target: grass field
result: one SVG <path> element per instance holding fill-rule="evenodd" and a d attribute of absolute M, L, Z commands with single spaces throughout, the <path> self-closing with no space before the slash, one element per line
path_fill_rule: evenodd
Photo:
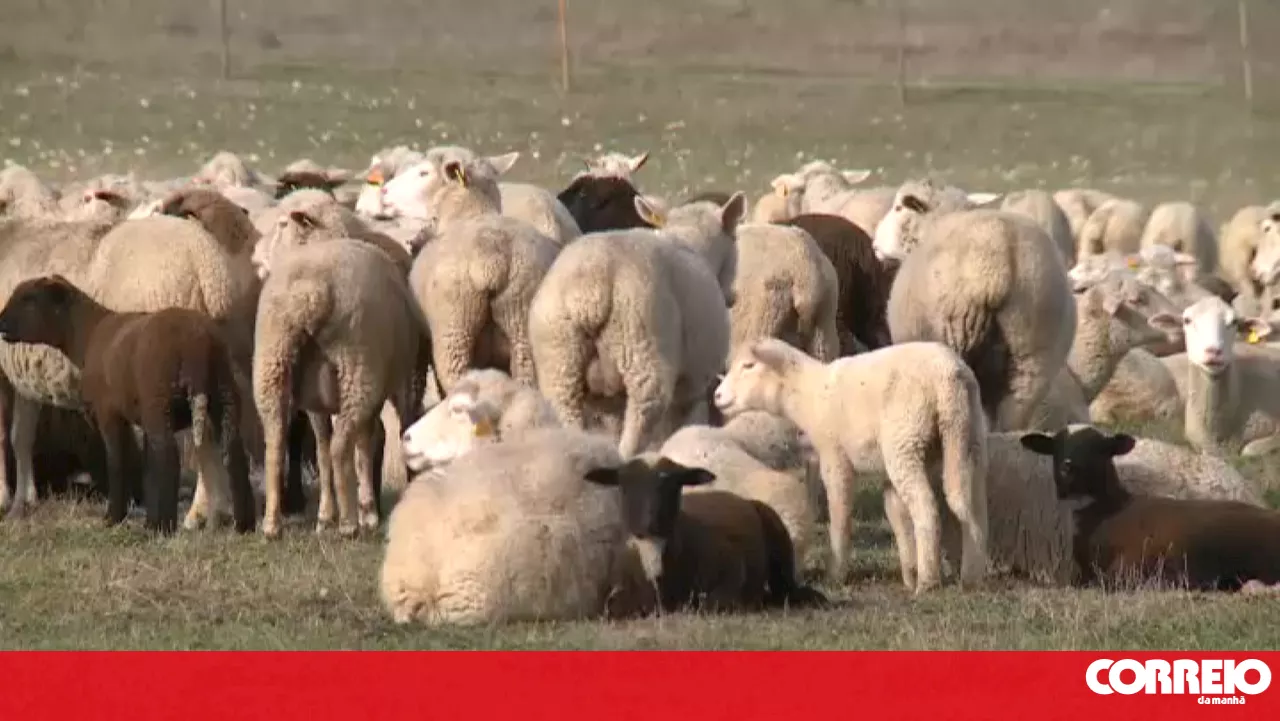
<path fill-rule="evenodd" d="M 419 63 L 320 62 L 327 36 L 319 20 L 290 35 L 276 27 L 286 50 L 300 49 L 282 60 L 269 53 L 245 54 L 245 68 L 228 82 L 214 79 L 175 54 L 187 35 L 175 15 L 167 21 L 163 44 L 154 33 L 139 37 L 137 55 L 106 56 L 96 36 L 55 31 L 75 23 L 27 14 L 0 32 L 0 160 L 22 163 L 55 180 L 131 169 L 148 178 L 190 173 L 209 155 L 222 148 L 243 152 L 270 172 L 301 156 L 358 169 L 383 145 L 457 143 L 494 153 L 515 149 L 523 153 L 512 175 L 557 189 L 577 169 L 580 157 L 605 148 L 653 153 L 637 180 L 648 191 L 676 196 L 707 189 L 766 190 L 769 177 L 815 157 L 877 170 L 871 184 L 929 170 L 975 190 L 1094 185 L 1148 200 L 1190 197 L 1223 221 L 1239 205 L 1280 196 L 1280 127 L 1263 96 L 1258 110 L 1248 113 L 1222 70 L 1174 41 L 1187 39 L 1172 30 L 1150 42 L 1100 46 L 1076 55 L 1088 71 L 1071 76 L 1018 43 L 990 37 L 982 55 L 959 20 L 930 16 L 921 65 L 950 71 L 944 79 L 911 88 L 907 106 L 883 80 L 892 52 L 859 46 L 858 62 L 873 68 L 861 76 L 846 66 L 829 33 L 815 39 L 785 32 L 788 11 L 796 22 L 819 28 L 826 8 L 857 24 L 853 9 L 865 3 L 818 0 L 779 4 L 753 25 L 758 34 L 716 44 L 717 35 L 748 22 L 740 16 L 745 3 L 722 0 L 727 26 L 702 20 L 683 28 L 669 3 L 598 2 L 596 24 L 574 29 L 583 52 L 593 61 L 576 73 L 574 92 L 559 98 L 551 84 L 550 56 L 522 36 L 497 34 L 461 20 Z M 944 591 L 913 599 L 898 583 L 889 537 L 872 497 L 862 499 L 867 523 L 860 532 L 854 581 L 829 591 L 842 602 L 837 608 L 815 613 L 710 618 L 679 615 L 625 624 L 587 622 L 428 632 L 392 626 L 375 597 L 381 554 L 378 541 L 341 542 L 298 527 L 279 544 L 224 534 L 183 535 L 173 539 L 146 539 L 136 527 L 102 531 L 98 508 L 51 503 L 28 520 L 0 523 L 0 645 L 21 648 L 1280 648 L 1280 604 L 1273 597 L 1219 597 L 1173 591 L 1109 593 L 1045 589 L 995 579 L 985 591 Z M 974 81 L 997 68 L 1001 47 L 1017 47 L 1031 71 Z M 1250 464 L 1243 468 L 1271 489 L 1280 489 L 1276 463 Z M 393 58 L 419 58 L 411 37 L 387 36 Z M 539 34 L 553 21 L 545 13 L 525 18 Z M 520 63 L 503 39 L 538 62 Z M 1145 64 L 1124 61 L 1121 50 L 1139 52 Z M 335 55 L 361 49 L 333 44 Z"/>

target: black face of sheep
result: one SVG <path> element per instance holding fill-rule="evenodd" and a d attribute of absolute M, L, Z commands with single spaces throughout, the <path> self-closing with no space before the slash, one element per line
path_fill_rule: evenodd
<path fill-rule="evenodd" d="M 278 200 L 299 189 L 317 189 L 332 195 L 334 190 L 347 182 L 345 178 L 332 178 L 325 174 L 314 172 L 302 171 L 284 173 L 278 179 L 274 198 Z"/>
<path fill-rule="evenodd" d="M 623 518 L 626 532 L 634 538 L 664 540 L 671 538 L 679 512 L 683 487 L 703 485 L 715 480 L 715 475 L 704 469 L 687 467 L 663 457 L 652 464 L 643 459 L 632 459 L 620 467 L 594 469 L 584 475 L 586 480 L 599 485 L 620 487 Z"/>
<path fill-rule="evenodd" d="M 1020 439 L 1023 446 L 1038 454 L 1052 457 L 1057 494 L 1060 499 L 1077 498 L 1094 499 L 1106 496 L 1114 487 L 1116 472 L 1112 458 L 1129 453 L 1134 447 L 1136 441 L 1133 437 L 1122 433 L 1111 436 L 1090 426 L 1074 431 L 1063 429 L 1052 436 L 1040 433 L 1026 433 Z"/>
<path fill-rule="evenodd" d="M 615 177 L 582 176 L 577 178 L 564 190 L 557 197 L 574 218 L 583 233 L 634 228 L 648 228 L 653 227 L 636 212 L 634 199 L 640 194 L 628 180 Z"/>
<path fill-rule="evenodd" d="M 69 326 L 68 320 L 72 310 L 85 294 L 61 275 L 53 276 L 31 279 L 18 284 L 0 315 L 0 340 L 11 343 L 22 343 L 46 345 L 62 348 Z"/>

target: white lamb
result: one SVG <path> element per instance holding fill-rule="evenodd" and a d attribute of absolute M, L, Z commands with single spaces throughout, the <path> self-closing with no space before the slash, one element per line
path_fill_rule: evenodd
<path fill-rule="evenodd" d="M 905 343 L 823 364 L 778 339 L 764 339 L 740 351 L 714 393 L 716 406 L 729 416 L 746 410 L 763 410 L 787 417 L 801 428 L 816 448 L 829 507 L 832 560 L 828 572 L 838 581 L 845 567 L 855 479 L 859 473 L 887 476 L 886 509 L 897 542 L 904 583 L 919 593 L 941 584 L 942 534 L 938 496 L 942 496 L 964 532 L 960 582 L 977 583 L 987 571 L 986 427 L 974 375 L 953 351 L 937 343 Z"/>
<path fill-rule="evenodd" d="M 624 542 L 618 491 L 586 482 L 584 475 L 596 467 L 622 465 L 613 441 L 569 429 L 538 429 L 453 461 L 444 469 L 414 479 L 390 515 L 380 581 L 380 598 L 396 623 L 476 625 L 520 621 L 573 620 L 601 614 L 610 588 L 614 561 Z"/>

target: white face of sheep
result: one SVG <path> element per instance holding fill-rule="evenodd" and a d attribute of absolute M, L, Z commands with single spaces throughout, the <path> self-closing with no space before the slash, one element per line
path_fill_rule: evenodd
<path fill-rule="evenodd" d="M 444 177 L 461 171 L 461 176 L 454 175 L 452 179 L 461 181 L 465 186 L 469 174 L 494 172 L 494 177 L 500 177 L 510 170 L 519 157 L 519 151 L 502 155 L 463 161 L 459 159 L 442 160 L 438 157 L 431 157 L 406 169 L 391 180 L 383 185 L 382 204 L 394 215 L 421 221 L 434 221 L 435 216 L 432 198 L 449 180 Z"/>
<path fill-rule="evenodd" d="M 1143 249 L 1138 255 L 1137 259 L 1130 258 L 1129 263 L 1136 273 L 1139 280 L 1156 289 L 1167 296 L 1173 297 L 1185 290 L 1188 285 L 1195 282 L 1199 267 L 1198 260 L 1193 256 L 1162 245 L 1154 245 Z"/>
<path fill-rule="evenodd" d="M 280 216 L 269 233 L 255 244 L 251 259 L 259 278 L 264 281 L 269 275 L 271 267 L 281 253 L 293 248 L 304 246 L 320 225 L 318 221 L 307 212 L 296 210 Z"/>
<path fill-rule="evenodd" d="M 1260 223 L 1260 237 L 1257 251 L 1251 264 L 1251 273 L 1255 280 L 1265 286 L 1271 286 L 1280 276 L 1280 211 L 1268 216 Z"/>
<path fill-rule="evenodd" d="M 1068 276 L 1072 283 L 1074 291 L 1080 292 L 1099 283 L 1111 272 L 1121 269 L 1136 269 L 1141 265 L 1136 255 L 1127 258 L 1115 253 L 1108 253 L 1083 256 L 1068 272 Z"/>
<path fill-rule="evenodd" d="M 649 153 L 645 152 L 635 156 L 628 156 L 622 153 L 610 152 L 598 157 L 584 160 L 585 170 L 578 173 L 576 177 L 587 175 L 598 177 L 613 177 L 628 179 L 643 166 L 649 157 Z"/>
<path fill-rule="evenodd" d="M 479 401 L 470 393 L 456 392 L 435 406 L 402 434 L 402 447 L 408 468 L 416 473 L 435 467 L 444 466 L 484 445 L 497 442 L 497 410 L 488 404 Z"/>
<path fill-rule="evenodd" d="M 1181 323 L 1166 323 L 1158 327 L 1151 320 L 1158 315 L 1180 316 L 1179 307 L 1157 290 L 1142 282 L 1126 269 L 1111 272 L 1085 291 L 1083 312 L 1095 316 L 1101 314 L 1108 318 L 1111 325 L 1108 334 L 1114 339 L 1133 347 L 1164 341 L 1180 343 L 1184 340 Z"/>
<path fill-rule="evenodd" d="M 775 339 L 764 339 L 740 350 L 730 364 L 728 372 L 724 375 L 714 391 L 713 400 L 716 407 L 728 418 L 747 411 L 756 410 L 779 414 L 783 411 L 781 399 L 783 380 L 782 375 L 789 362 L 794 351 L 782 341 Z"/>
<path fill-rule="evenodd" d="M 1169 313 L 1160 313 L 1149 320 L 1153 327 L 1164 329 L 1181 324 L 1188 361 L 1212 375 L 1218 375 L 1227 370 L 1234 359 L 1234 344 L 1237 336 L 1249 343 L 1258 343 L 1272 332 L 1269 324 L 1259 318 L 1242 318 L 1226 303 L 1215 295 L 1201 299 L 1184 310 L 1180 317 Z"/>
<path fill-rule="evenodd" d="M 882 260 L 888 259 L 903 260 L 914 248 L 918 241 L 915 231 L 918 222 L 931 209 L 922 199 L 913 194 L 898 194 L 890 210 L 881 220 L 875 229 L 873 248 L 877 257 Z"/>

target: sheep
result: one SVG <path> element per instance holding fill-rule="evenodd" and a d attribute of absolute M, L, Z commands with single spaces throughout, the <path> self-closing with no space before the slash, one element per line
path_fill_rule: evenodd
<path fill-rule="evenodd" d="M 1079 242 L 1081 230 L 1094 210 L 1099 206 L 1116 197 L 1108 193 L 1093 189 L 1070 188 L 1058 191 L 1053 194 L 1053 198 L 1064 214 L 1067 219 L 1074 242 Z"/>
<path fill-rule="evenodd" d="M 880 223 L 889 213 L 892 208 L 898 187 L 883 186 L 874 188 L 856 189 L 826 204 L 813 208 L 808 212 L 826 212 L 843 217 L 867 233 L 873 233 Z"/>
<path fill-rule="evenodd" d="M 0 170 L 0 216 L 27 219 L 52 218 L 59 214 L 58 194 L 36 176 L 34 172 L 23 166 L 15 165 Z"/>
<path fill-rule="evenodd" d="M 891 344 L 891 339 L 886 317 L 886 308 L 893 276 L 876 257 L 871 236 L 859 226 L 840 216 L 806 212 L 785 223 L 803 229 L 811 235 L 835 268 L 838 288 L 837 324 L 841 339 L 841 355 L 852 355 L 859 344 L 865 349 L 873 350 Z"/>
<path fill-rule="evenodd" d="M 1231 500 L 1265 508 L 1266 504 L 1258 485 L 1244 476 L 1220 456 L 1151 438 L 1138 438 L 1134 447 L 1129 453 L 1114 460 L 1121 482 L 1128 491 L 1135 494 L 1185 499 Z M 1079 425 L 1071 425 L 1069 430 L 1077 430 Z"/>
<path fill-rule="evenodd" d="M 405 170 L 420 163 L 425 159 L 425 155 L 404 145 L 385 149 L 372 156 L 364 176 L 364 181 L 354 208 L 356 212 L 368 218 L 381 218 L 386 216 L 387 212 L 382 196 L 382 189 L 385 184 Z"/>
<path fill-rule="evenodd" d="M 317 520 L 318 532 L 333 522 L 335 494 L 339 534 L 350 537 L 360 529 L 376 529 L 379 519 L 371 465 L 371 432 L 383 403 L 391 400 L 403 427 L 415 420 L 417 401 L 423 394 L 422 359 L 431 354 L 427 327 L 399 270 L 385 253 L 358 240 L 338 239 L 294 249 L 276 262 L 262 288 L 256 316 L 252 375 L 254 396 L 265 438 L 264 471 L 266 498 L 262 529 L 268 539 L 280 536 L 280 487 L 286 426 L 292 403 L 307 411 L 316 434 L 321 496 Z"/>
<path fill-rule="evenodd" d="M 724 364 L 730 341 L 729 313 L 736 263 L 735 232 L 745 210 L 743 196 L 739 191 L 723 207 L 703 202 L 665 211 L 637 198 L 637 211 L 662 230 L 633 230 L 588 234 L 565 248 L 547 273 L 529 308 L 529 328 L 538 385 L 568 426 L 585 427 L 588 405 L 624 397 L 620 452 L 627 459 L 657 443 L 675 426 L 701 421 L 706 412 L 706 393 Z"/>
<path fill-rule="evenodd" d="M 1034 189 L 1027 189 L 1010 193 L 1003 197 L 1000 209 L 1009 212 L 1019 213 L 1030 219 L 1046 232 L 1062 255 L 1063 262 L 1067 267 L 1074 263 L 1076 256 L 1076 244 L 1069 220 L 1051 195 L 1045 191 Z"/>
<path fill-rule="evenodd" d="M 709 484 L 716 476 L 703 468 L 685 466 L 666 457 L 647 454 L 616 466 L 602 466 L 589 470 L 583 477 L 592 484 L 619 489 L 620 517 L 633 555 L 619 563 L 618 578 L 605 607 L 609 617 L 623 617 L 688 608 L 712 612 L 826 604 L 825 596 L 796 582 L 793 545 L 778 515 L 768 505 L 721 490 L 685 495 L 682 490 Z"/>
<path fill-rule="evenodd" d="M 619 492 L 587 481 L 585 475 L 596 468 L 622 465 L 612 441 L 569 428 L 537 429 L 460 458 L 440 470 L 414 478 L 390 514 L 379 584 L 380 600 L 397 624 L 416 621 L 429 625 L 479 625 L 522 620 L 573 620 L 601 615 L 614 575 L 614 564 L 624 545 Z"/>
<path fill-rule="evenodd" d="M 842 352 L 837 328 L 838 280 L 835 268 L 811 235 L 801 228 L 764 224 L 741 224 L 736 229 L 737 264 L 733 282 L 734 304 L 730 310 L 731 328 L 730 354 L 744 345 L 764 337 L 781 338 L 825 362 L 835 359 Z"/>
<path fill-rule="evenodd" d="M 405 247 L 383 234 L 371 229 L 355 215 L 340 205 L 331 195 L 317 189 L 303 189 L 294 192 L 281 202 L 274 227 L 257 242 L 253 251 L 252 258 L 259 277 L 264 278 L 269 274 L 270 266 L 276 255 L 282 251 L 310 243 L 346 237 L 366 242 L 386 253 L 408 277 L 413 258 Z"/>
<path fill-rule="evenodd" d="M 794 175 L 803 182 L 803 212 L 831 212 L 831 209 L 841 206 L 852 194 L 858 192 L 856 186 L 870 177 L 872 171 L 867 169 L 847 170 L 839 170 L 824 161 L 813 161 L 801 167 Z"/>
<path fill-rule="evenodd" d="M 221 499 L 230 494 L 237 532 L 250 532 L 254 527 L 256 510 L 248 476 L 248 463 L 239 435 L 244 405 L 235 376 L 234 362 L 213 321 L 199 312 L 174 307 L 153 313 L 113 313 L 62 276 L 56 274 L 21 282 L 0 311 L 0 339 L 51 347 L 63 352 L 82 373 L 82 397 L 91 410 L 106 450 L 109 484 L 108 523 L 117 524 L 125 519 L 129 498 L 128 475 L 139 471 L 124 465 L 127 444 L 133 443 L 129 423 L 142 427 L 148 449 L 147 528 L 167 533 L 177 530 L 179 459 L 174 433 L 192 429 L 200 472 L 200 482 L 215 508 L 221 508 Z M 224 451 L 229 459 L 226 467 L 221 462 Z"/>
<path fill-rule="evenodd" d="M 1097 206 L 1080 229 L 1076 245 L 1078 262 L 1087 256 L 1110 251 L 1121 253 L 1135 253 L 1140 249 L 1148 215 L 1147 209 L 1135 201 L 1114 197 Z"/>
<path fill-rule="evenodd" d="M 420 473 L 444 466 L 479 447 L 499 442 L 532 429 L 560 427 L 560 422 L 553 407 L 537 390 L 515 380 L 501 370 L 479 369 L 467 372 L 444 399 L 405 430 L 401 439 L 405 462 L 411 472 Z"/>
<path fill-rule="evenodd" d="M 1257 251 L 1250 264 L 1251 277 L 1261 287 L 1272 291 L 1276 280 L 1280 275 L 1280 200 L 1265 208 L 1259 224 L 1259 239 Z"/>
<path fill-rule="evenodd" d="M 277 177 L 274 198 L 279 201 L 299 189 L 313 189 L 322 191 L 335 198 L 335 191 L 350 180 L 350 175 L 347 171 L 335 168 L 326 169 L 308 160 L 302 160 L 291 164 Z"/>
<path fill-rule="evenodd" d="M 980 209 L 943 214 L 926 227 L 927 234 L 901 264 L 889 296 L 888 319 L 893 342 L 934 341 L 945 343 L 961 356 L 977 377 L 988 423 L 996 430 L 1024 429 L 1032 414 L 1067 361 L 1076 322 L 1076 308 L 1062 259 L 1046 233 L 1024 217 L 992 210 Z"/>
<path fill-rule="evenodd" d="M 1261 296 L 1262 288 L 1252 273 L 1251 266 L 1259 250 L 1262 239 L 1261 223 L 1267 216 L 1267 207 L 1262 205 L 1251 205 L 1240 208 L 1219 230 L 1219 273 L 1249 302 L 1256 302 Z M 1280 216 L 1280 204 L 1276 208 Z"/>
<path fill-rule="evenodd" d="M 578 177 L 585 175 L 596 177 L 611 177 L 629 180 L 647 161 L 650 153 L 646 152 L 633 156 L 629 156 L 616 152 L 611 152 L 600 156 L 584 160 L 586 170 L 579 173 Z"/>
<path fill-rule="evenodd" d="M 1163 312 L 1150 321 L 1155 327 L 1183 327 L 1187 351 L 1165 359 L 1185 404 L 1183 416 L 1185 437 L 1194 447 L 1222 452 L 1239 452 L 1245 456 L 1263 455 L 1273 450 L 1280 441 L 1280 393 L 1276 392 L 1280 381 L 1280 350 L 1255 345 L 1271 333 L 1271 326 L 1262 319 L 1241 317 L 1221 299 L 1211 296 L 1196 302 L 1178 315 Z M 1238 348 L 1235 343 L 1237 335 L 1247 340 L 1250 347 Z"/>
<path fill-rule="evenodd" d="M 502 214 L 514 219 L 526 222 L 561 246 L 565 245 L 580 236 L 583 232 L 573 215 L 557 198 L 544 188 L 529 183 L 503 182 L 498 184 L 501 201 Z"/>
<path fill-rule="evenodd" d="M 690 425 L 680 429 L 663 443 L 658 453 L 678 463 L 705 468 L 715 475 L 715 480 L 704 488 L 729 491 L 743 497 L 765 503 L 778 514 L 790 537 L 798 559 L 804 559 L 813 544 L 818 513 L 807 477 L 795 472 L 807 469 L 776 469 L 759 460 L 737 441 L 733 431 L 701 425 Z"/>
<path fill-rule="evenodd" d="M 1144 248 L 1157 245 L 1162 245 L 1195 258 L 1201 273 L 1212 274 L 1217 270 L 1219 262 L 1218 240 L 1207 216 L 1191 202 L 1179 201 L 1158 204 L 1152 209 L 1140 240 L 1140 247 Z"/>
<path fill-rule="evenodd" d="M 715 405 L 729 417 L 744 410 L 762 410 L 786 416 L 806 434 L 817 451 L 829 508 L 832 560 L 828 572 L 838 580 L 845 569 L 853 488 L 857 473 L 887 474 L 886 508 L 897 543 L 904 584 L 918 593 L 937 587 L 941 581 L 941 531 L 936 494 L 942 494 L 964 532 L 960 579 L 966 584 L 979 582 L 986 571 L 986 428 L 974 375 L 951 349 L 936 343 L 905 343 L 823 364 L 777 339 L 764 339 L 738 353 L 714 394 Z"/>
<path fill-rule="evenodd" d="M 556 198 L 566 207 L 583 233 L 593 233 L 605 231 L 653 227 L 635 210 L 635 201 L 640 195 L 628 178 L 606 176 L 583 175 L 574 179 Z"/>
<path fill-rule="evenodd" d="M 193 183 L 201 185 L 209 185 L 219 189 L 227 187 L 241 187 L 250 188 L 260 185 L 262 180 L 256 171 L 249 167 L 247 163 L 236 154 L 229 151 L 220 151 L 210 158 L 192 178 Z"/>
<path fill-rule="evenodd" d="M 1124 357 L 1134 348 L 1159 342 L 1182 343 L 1181 329 L 1156 329 L 1148 322 L 1153 315 L 1180 311 L 1171 301 L 1126 271 L 1112 271 L 1090 286 L 1075 292 L 1077 324 L 1066 365 L 1055 378 L 1048 394 L 1028 425 L 1032 428 L 1053 430 L 1070 422 L 1086 422 L 1089 418 L 1089 405 L 1109 382 Z"/>
<path fill-rule="evenodd" d="M 1182 424 L 1183 405 L 1177 384 L 1172 374 L 1159 357 L 1142 348 L 1135 348 L 1123 357 L 1108 382 L 1089 405 L 1089 417 L 1092 422 L 1106 425 L 1129 424 L 1169 421 Z"/>
<path fill-rule="evenodd" d="M 875 227 L 873 236 L 876 255 L 882 259 L 902 260 L 912 252 L 936 221 L 952 213 L 994 203 L 1000 196 L 988 194 L 967 194 L 932 177 L 917 180 L 910 180 L 903 183 L 895 193 L 890 209 Z"/>
<path fill-rule="evenodd" d="M 750 215 L 752 223 L 784 223 L 802 214 L 804 180 L 792 174 L 782 174 L 771 180 L 771 192 L 763 195 L 754 205 Z"/>
<path fill-rule="evenodd" d="M 257 235 L 243 212 L 215 191 L 195 189 L 174 194 L 163 203 L 164 216 L 126 221 L 113 227 L 97 222 L 70 224 L 14 224 L 1 229 L 3 260 L 0 264 L 0 298 L 5 298 L 19 282 L 39 275 L 62 274 L 100 303 L 116 312 L 147 312 L 172 307 L 188 308 L 215 318 L 225 318 L 257 284 L 249 256 Z M 73 409 L 81 407 L 79 371 L 60 352 L 46 347 L 23 347 L 0 343 L 0 371 L 15 390 L 12 407 L 0 407 L 0 447 L 12 442 L 18 483 L 9 513 L 20 516 L 36 499 L 31 461 L 39 402 Z"/>
<path fill-rule="evenodd" d="M 1175 584 L 1201 590 L 1238 590 L 1249 579 L 1268 584 L 1280 582 L 1280 512 L 1234 501 L 1155 498 L 1132 494 L 1120 484 L 1113 458 L 1129 453 L 1136 439 L 1125 434 L 1108 435 L 1091 427 L 1072 431 L 1064 428 L 1053 436 L 1033 432 L 1023 436 L 1022 444 L 1035 453 L 1052 457 L 1058 497 L 1085 502 L 1075 513 L 1076 533 L 1074 555 L 1082 583 L 1116 584 L 1138 580 Z"/>
<path fill-rule="evenodd" d="M 386 187 L 388 201 L 397 208 L 430 208 L 437 214 L 435 238 L 425 245 L 414 261 L 409 280 L 413 293 L 434 337 L 434 367 L 442 390 L 447 393 L 469 367 L 496 367 L 509 371 L 517 381 L 535 383 L 534 361 L 529 338 L 529 309 L 536 291 L 558 253 L 557 243 L 524 221 L 499 214 L 497 178 L 503 166 L 515 161 L 511 155 L 496 159 L 449 160 L 436 167 L 433 159 L 417 167 L 430 170 L 424 175 L 412 170 L 394 179 Z"/>

